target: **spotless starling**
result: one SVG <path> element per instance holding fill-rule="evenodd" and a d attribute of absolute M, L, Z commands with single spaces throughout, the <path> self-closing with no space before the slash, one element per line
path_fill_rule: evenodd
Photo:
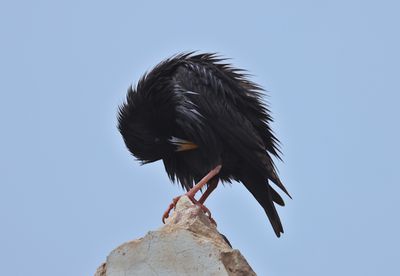
<path fill-rule="evenodd" d="M 279 142 L 270 128 L 272 118 L 266 105 L 262 103 L 263 90 L 260 86 L 249 80 L 246 71 L 235 68 L 217 55 L 212 53 L 199 54 L 191 52 L 175 55 L 161 62 L 141 78 L 136 86 L 128 89 L 126 101 L 119 108 L 118 127 L 128 149 L 143 164 L 162 160 L 169 178 L 173 181 L 178 181 L 187 192 L 187 196 L 204 210 L 211 219 L 211 214 L 203 204 L 208 196 L 216 187 L 219 181 L 226 182 L 237 181 L 242 183 L 263 208 L 278 238 L 284 230 L 274 204 L 284 206 L 284 201 L 271 185 L 274 184 L 290 197 L 278 176 L 271 155 L 280 159 L 280 152 L 277 146 Z M 194 195 L 206 185 L 207 188 L 199 200 L 194 199 Z M 169 212 L 176 204 L 178 196 L 163 215 L 163 220 L 168 216 Z"/>

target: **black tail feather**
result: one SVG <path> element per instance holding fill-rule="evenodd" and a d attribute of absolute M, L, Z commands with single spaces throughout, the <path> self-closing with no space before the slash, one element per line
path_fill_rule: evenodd
<path fill-rule="evenodd" d="M 275 203 L 281 206 L 285 206 L 284 200 L 282 198 L 270 185 L 270 190 L 272 199 Z"/>
<path fill-rule="evenodd" d="M 277 175 L 277 174 L 275 170 L 276 169 L 272 169 L 272 173 L 270 174 L 270 178 L 273 183 L 277 186 L 291 199 L 292 199 L 291 195 L 289 193 L 286 189 L 281 181 Z"/>
<path fill-rule="evenodd" d="M 283 202 L 283 200 L 265 181 L 255 180 L 250 180 L 242 181 L 246 187 L 256 199 L 263 208 L 264 209 L 277 237 L 280 237 L 281 233 L 284 233 L 283 227 L 281 223 L 280 219 L 273 202 L 275 198 L 278 204 Z M 278 195 L 279 197 L 275 196 Z"/>

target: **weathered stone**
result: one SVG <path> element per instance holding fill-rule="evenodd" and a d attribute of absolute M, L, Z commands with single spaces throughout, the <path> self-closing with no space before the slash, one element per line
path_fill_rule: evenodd
<path fill-rule="evenodd" d="M 233 250 L 202 210 L 191 202 L 187 197 L 182 197 L 178 202 L 175 210 L 165 225 L 156 231 L 152 231 L 142 238 L 125 243 L 111 252 L 106 262 L 99 267 L 95 276 L 123 276 L 146 275 L 228 275 L 232 276 L 241 275 L 256 275 L 238 250 Z"/>
<path fill-rule="evenodd" d="M 100 265 L 96 271 L 95 275 L 93 276 L 106 276 L 106 264 L 105 262 L 101 265 Z"/>

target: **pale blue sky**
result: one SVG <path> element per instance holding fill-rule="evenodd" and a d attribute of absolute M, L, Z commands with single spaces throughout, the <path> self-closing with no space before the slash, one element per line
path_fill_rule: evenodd
<path fill-rule="evenodd" d="M 399 3 L 393 1 L 209 1 L 0 1 L 0 123 L 1 127 L 0 160 L 0 259 L 2 275 L 91 275 L 113 248 L 161 226 L 161 215 L 173 197 L 183 192 L 178 186 L 170 184 L 161 163 L 140 167 L 128 153 L 116 128 L 116 108 L 124 99 L 127 87 L 163 58 L 184 50 L 216 51 L 231 59 L 232 64 L 249 70 L 254 79 L 269 91 L 268 99 L 275 119 L 273 127 L 282 144 L 285 163 L 277 163 L 282 179 L 293 196 L 285 208 L 279 210 L 286 232 L 280 240 L 276 238 L 261 207 L 240 184 L 218 188 L 207 201 L 220 229 L 244 255 L 259 275 L 399 275 L 400 223 L 399 219 L 400 91 L 400 68 Z"/>

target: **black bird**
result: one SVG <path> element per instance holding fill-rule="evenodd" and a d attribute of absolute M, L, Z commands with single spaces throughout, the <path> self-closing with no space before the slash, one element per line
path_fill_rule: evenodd
<path fill-rule="evenodd" d="M 277 146 L 279 142 L 270 128 L 271 117 L 267 106 L 262 103 L 263 89 L 258 85 L 248 79 L 245 71 L 233 67 L 215 54 L 211 53 L 196 54 L 192 52 L 176 55 L 161 62 L 141 78 L 136 86 L 128 89 L 126 102 L 120 106 L 118 116 L 119 130 L 129 151 L 144 164 L 162 159 L 169 178 L 173 181 L 179 181 L 183 188 L 187 190 L 189 197 L 208 211 L 203 205 L 204 201 L 217 185 L 218 181 L 229 182 L 235 180 L 243 183 L 265 211 L 277 236 L 284 232 L 282 225 L 274 204 L 284 206 L 284 201 L 271 185 L 272 182 L 290 197 L 287 191 L 277 175 L 271 155 L 281 159 L 279 150 Z M 208 187 L 199 200 L 195 201 L 194 196 L 207 182 Z M 176 202 L 176 198 L 164 216 L 168 217 L 169 211 Z"/>

